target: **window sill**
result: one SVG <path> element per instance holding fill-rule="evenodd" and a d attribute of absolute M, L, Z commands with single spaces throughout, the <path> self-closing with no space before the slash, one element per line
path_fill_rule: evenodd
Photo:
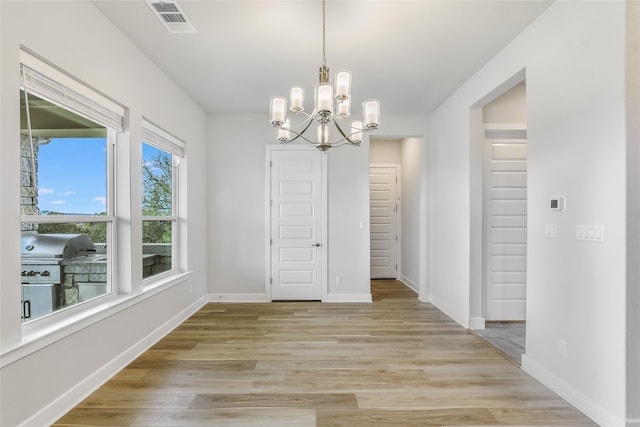
<path fill-rule="evenodd" d="M 181 272 L 157 281 L 152 286 L 146 287 L 142 293 L 135 295 L 119 295 L 114 298 L 106 299 L 104 303 L 98 304 L 80 312 L 63 318 L 47 326 L 32 332 L 24 334 L 21 342 L 5 349 L 0 356 L 0 369 L 15 362 L 54 343 L 63 339 L 133 306 L 141 302 L 190 279 L 191 272 Z"/>

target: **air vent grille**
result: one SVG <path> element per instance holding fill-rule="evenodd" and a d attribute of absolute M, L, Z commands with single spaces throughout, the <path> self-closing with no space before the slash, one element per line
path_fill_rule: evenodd
<path fill-rule="evenodd" d="M 153 6 L 157 13 L 164 13 L 179 12 L 178 8 L 175 4 L 171 3 L 167 3 L 162 2 L 158 3 L 152 3 Z"/>
<path fill-rule="evenodd" d="M 167 13 L 161 15 L 164 21 L 170 23 L 175 23 L 180 22 L 184 23 L 187 22 L 185 18 L 182 14 L 177 14 L 173 13 L 171 14 Z"/>
<path fill-rule="evenodd" d="M 163 1 L 153 0 L 145 0 L 148 5 L 165 27 L 171 33 L 196 33 L 195 29 L 176 0 L 167 0 Z"/>

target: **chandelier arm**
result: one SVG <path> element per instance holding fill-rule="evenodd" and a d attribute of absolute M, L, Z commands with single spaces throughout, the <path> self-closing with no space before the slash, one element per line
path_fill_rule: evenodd
<path fill-rule="evenodd" d="M 299 114 L 306 116 L 305 119 L 294 124 L 290 124 L 290 128 L 296 127 L 300 127 L 301 125 L 305 125 L 305 130 L 309 125 L 309 123 L 313 122 L 314 118 L 312 114 L 309 114 L 305 112 L 296 112 L 296 115 Z"/>
<path fill-rule="evenodd" d="M 349 143 L 354 145 L 358 145 L 349 138 L 353 135 L 352 134 L 348 135 L 345 133 L 339 125 L 336 119 L 333 122 L 335 126 L 343 137 L 343 139 L 337 142 L 340 142 L 345 140 Z"/>
<path fill-rule="evenodd" d="M 304 129 L 300 132 L 295 131 L 297 130 L 290 129 L 286 129 L 287 131 L 292 132 L 296 134 L 296 136 L 288 142 L 292 142 L 299 138 L 301 138 L 305 140 L 310 143 L 314 144 L 316 143 L 306 138 L 303 134 L 306 132 L 313 122 L 313 120 L 309 120 L 307 124 Z"/>

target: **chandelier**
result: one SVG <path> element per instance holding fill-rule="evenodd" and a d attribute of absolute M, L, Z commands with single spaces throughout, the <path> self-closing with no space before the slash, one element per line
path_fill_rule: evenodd
<path fill-rule="evenodd" d="M 337 71 L 335 75 L 335 91 L 329 81 L 329 69 L 326 64 L 326 17 L 325 0 L 322 0 L 322 65 L 319 69 L 319 83 L 315 89 L 315 99 L 314 110 L 309 114 L 304 111 L 304 88 L 296 86 L 291 88 L 290 93 L 289 109 L 299 121 L 294 124 L 287 116 L 287 98 L 280 96 L 271 97 L 270 108 L 270 123 L 277 128 L 277 137 L 280 142 L 284 143 L 296 141 L 314 146 L 325 153 L 329 148 L 347 145 L 359 146 L 362 141 L 363 132 L 376 130 L 379 126 L 380 110 L 379 101 L 375 99 L 367 99 L 362 103 L 363 111 L 362 119 L 347 123 L 346 119 L 351 115 L 351 72 L 344 70 Z M 314 122 L 318 122 L 315 137 L 310 136 L 307 132 Z M 332 123 L 337 131 L 337 137 L 332 138 L 330 129 Z"/>

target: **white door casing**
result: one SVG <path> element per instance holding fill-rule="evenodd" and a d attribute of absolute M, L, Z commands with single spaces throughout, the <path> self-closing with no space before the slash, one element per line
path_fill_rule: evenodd
<path fill-rule="evenodd" d="M 526 132 L 522 131 L 522 138 L 485 138 L 484 165 L 484 276 L 485 302 L 485 318 L 489 321 L 515 321 L 526 320 L 527 225 L 527 149 Z"/>
<path fill-rule="evenodd" d="M 271 300 L 322 300 L 323 278 L 325 248 L 323 246 L 323 200 L 322 179 L 324 158 L 319 151 L 311 149 L 302 150 L 270 150 L 270 227 L 270 270 Z"/>
<path fill-rule="evenodd" d="M 372 279 L 385 278 L 397 279 L 398 275 L 398 212 L 399 208 L 398 189 L 398 166 L 379 166 L 371 165 L 370 170 L 370 267 Z"/>

